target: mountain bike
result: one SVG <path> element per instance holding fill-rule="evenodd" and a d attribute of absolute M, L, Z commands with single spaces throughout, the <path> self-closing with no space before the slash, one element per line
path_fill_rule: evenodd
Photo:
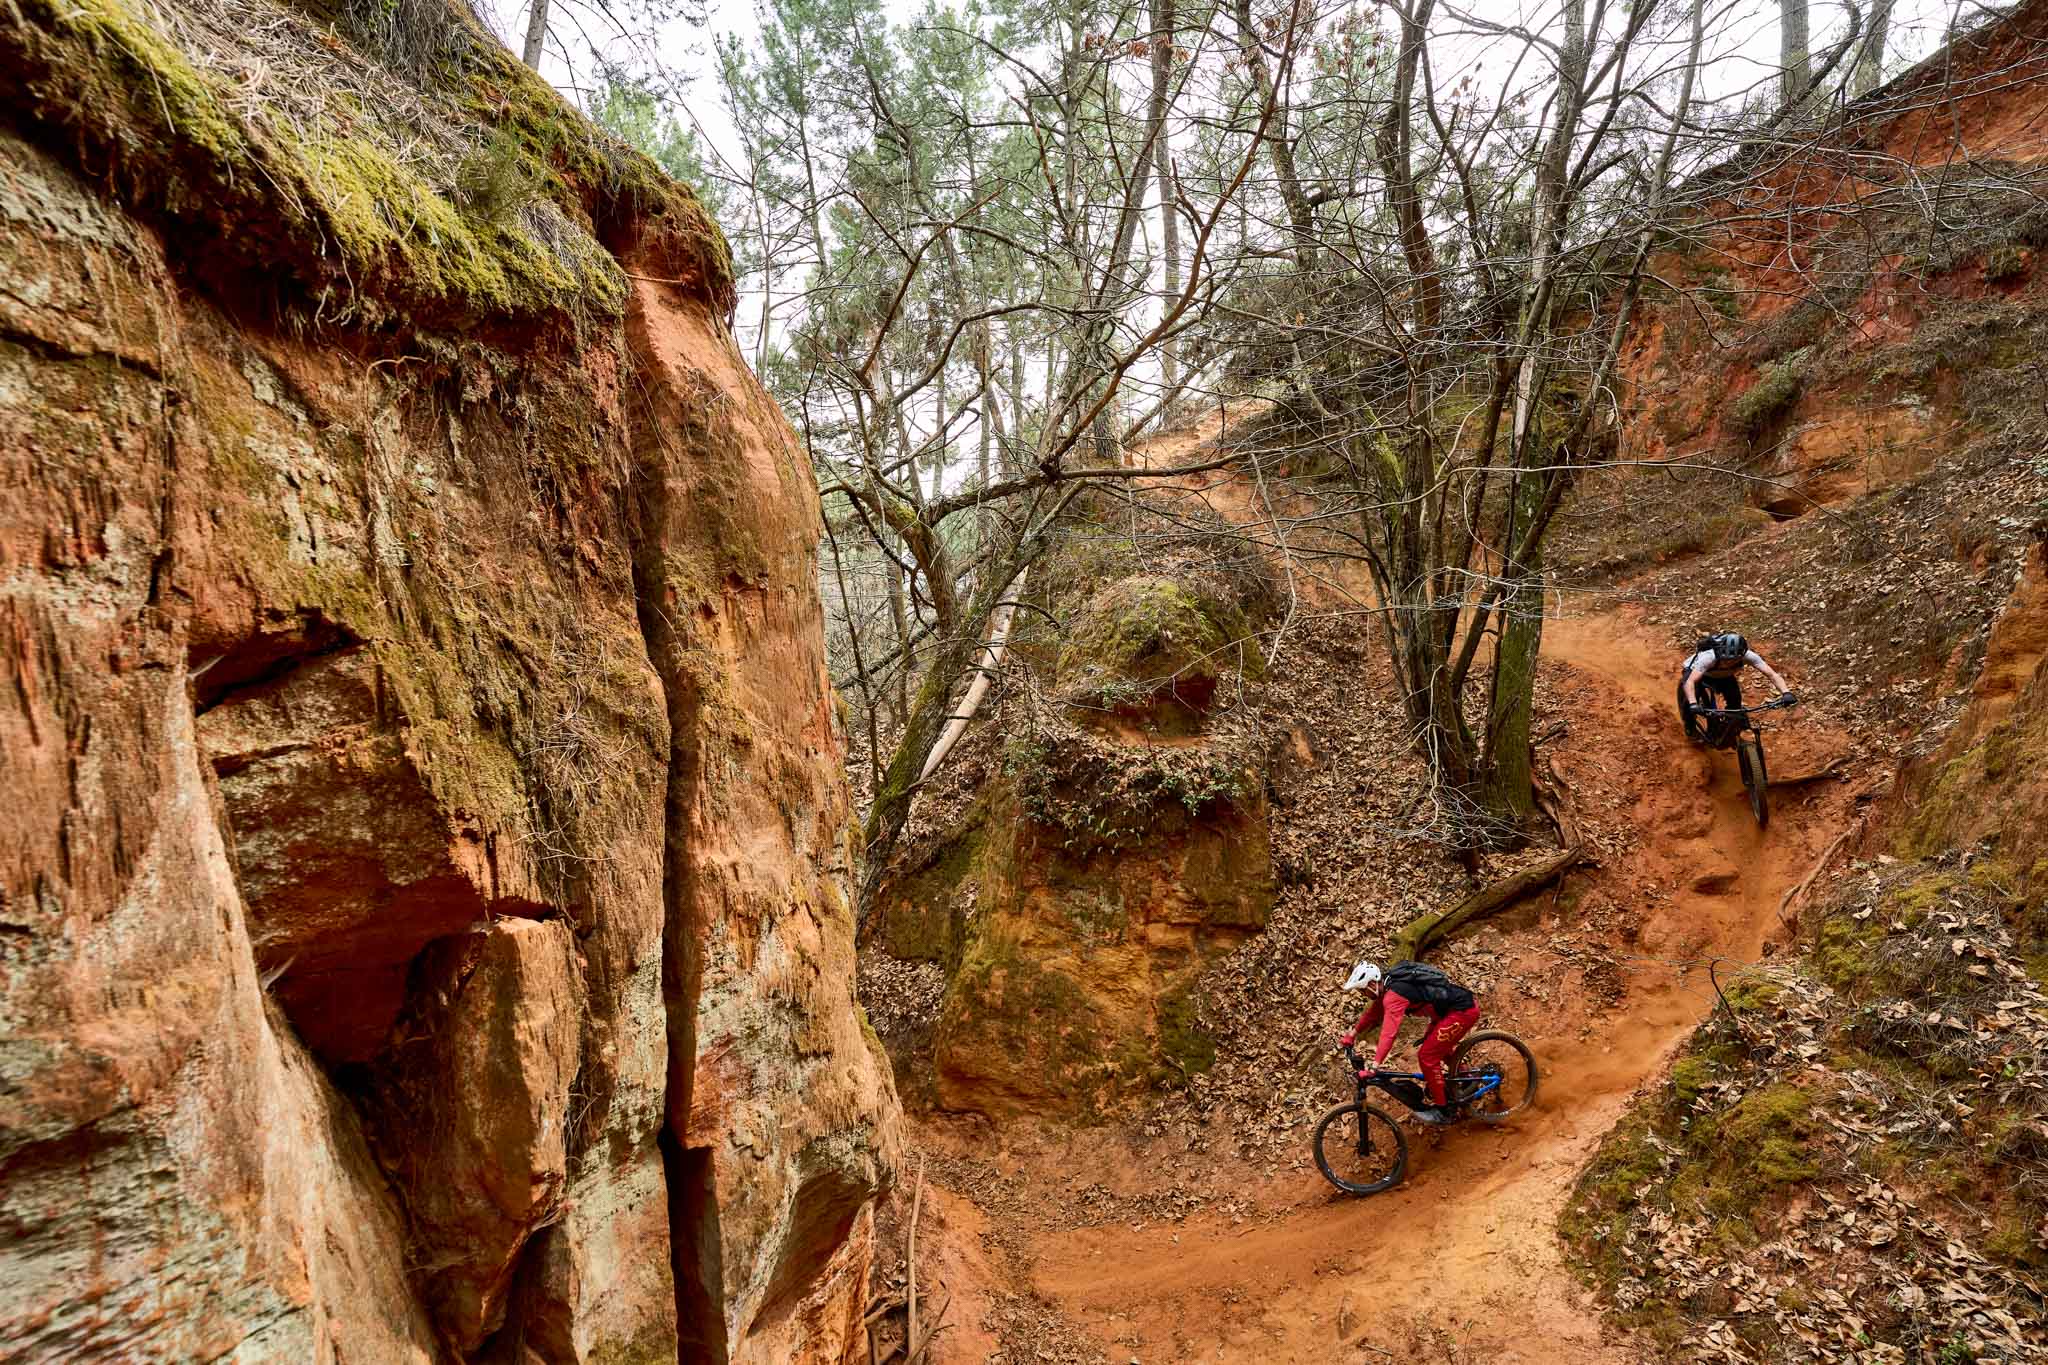
<path fill-rule="evenodd" d="M 1356 1080 L 1356 1099 L 1329 1111 L 1318 1123 L 1313 1138 L 1314 1158 L 1324 1177 L 1345 1194 L 1370 1195 L 1393 1187 L 1404 1177 L 1407 1160 L 1407 1141 L 1393 1115 L 1366 1100 L 1369 1089 L 1382 1091 L 1412 1111 L 1429 1104 L 1423 1075 L 1367 1068 L 1352 1046 L 1340 1047 Z M 1513 1035 L 1495 1029 L 1471 1033 L 1455 1048 L 1446 1077 L 1447 1094 L 1455 1120 L 1497 1124 L 1527 1109 L 1536 1097 L 1540 1072 L 1529 1048 Z"/>
<path fill-rule="evenodd" d="M 1762 739 L 1762 728 L 1752 718 L 1760 713 L 1795 705 L 1798 697 L 1788 693 L 1761 705 L 1753 707 L 1711 709 L 1695 706 L 1694 715 L 1705 722 L 1705 743 L 1709 748 L 1735 750 L 1752 811 L 1760 828 L 1768 825 L 1768 773 Z"/>

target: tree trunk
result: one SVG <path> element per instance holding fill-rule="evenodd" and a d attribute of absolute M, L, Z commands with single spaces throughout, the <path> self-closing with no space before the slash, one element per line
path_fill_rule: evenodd
<path fill-rule="evenodd" d="M 896 675 L 893 715 L 899 725 L 906 723 L 910 708 L 908 682 L 911 671 L 910 651 L 912 634 L 903 582 L 903 572 L 889 552 L 886 542 L 882 547 L 882 567 L 888 578 L 888 601 L 900 662 Z M 885 496 L 877 489 L 877 496 Z"/>
<path fill-rule="evenodd" d="M 522 57 L 525 64 L 537 70 L 542 57 L 547 30 L 550 0 L 530 0 L 529 16 Z"/>
<path fill-rule="evenodd" d="M 1434 0 L 1421 0 L 1413 14 L 1402 14 L 1395 79 L 1386 109 L 1375 131 L 1375 156 L 1386 182 L 1386 202 L 1399 237 L 1411 287 L 1416 332 L 1430 340 L 1441 318 L 1442 283 L 1412 158 L 1413 98 Z"/>
<path fill-rule="evenodd" d="M 1789 105 L 1804 92 L 1811 78 L 1811 68 L 1808 0 L 1779 0 L 1781 15 L 1781 104 Z"/>
<path fill-rule="evenodd" d="M 992 565 L 972 603 L 955 629 L 941 635 L 938 654 L 927 668 L 886 771 L 880 779 L 863 829 L 864 867 L 860 898 L 860 925 L 864 927 L 878 887 L 908 816 L 927 758 L 938 741 L 951 715 L 950 701 L 955 685 L 973 666 L 984 648 L 983 634 L 997 604 L 1028 563 L 1029 553 L 1022 548 L 1012 551 L 1007 563 Z"/>
<path fill-rule="evenodd" d="M 755 233 L 759 246 L 763 268 L 760 273 L 761 301 L 759 331 L 755 345 L 754 369 L 758 375 L 765 371 L 772 332 L 775 272 L 772 266 L 775 256 L 767 218 L 761 195 L 757 191 L 752 195 L 755 223 Z"/>
<path fill-rule="evenodd" d="M 941 371 L 934 385 L 936 412 L 936 434 L 930 465 L 931 483 L 930 498 L 936 500 L 944 496 L 944 479 L 947 443 L 945 437 L 948 419 L 946 375 Z M 916 478 L 913 470 L 911 477 Z"/>
<path fill-rule="evenodd" d="M 1013 477 L 1024 473 L 1026 446 L 1023 416 L 1027 390 L 1025 346 L 1017 335 L 1017 324 L 1005 324 L 1006 338 L 1010 347 L 1009 426 L 1008 456 L 998 462 L 1005 477 Z"/>
<path fill-rule="evenodd" d="M 1542 634 L 1545 587 L 1540 544 L 1528 562 L 1502 570 L 1515 573 L 1516 584 L 1505 594 L 1498 608 L 1501 624 L 1492 678 L 1481 803 L 1489 818 L 1499 821 L 1504 842 L 1519 842 L 1536 811 L 1531 750 L 1533 688 Z M 1526 525 L 1537 514 L 1545 492 L 1542 479 L 1525 473 L 1518 492 L 1517 524 Z"/>
<path fill-rule="evenodd" d="M 1164 275 L 1162 292 L 1163 306 L 1170 307 L 1181 291 L 1179 227 L 1176 215 L 1168 127 L 1171 75 L 1177 25 L 1175 0 L 1152 0 L 1152 82 L 1150 119 L 1153 125 L 1152 139 L 1155 175 L 1160 209 Z M 1159 345 L 1162 385 L 1169 392 L 1178 385 L 1178 342 L 1170 336 Z"/>
<path fill-rule="evenodd" d="M 974 665 L 974 676 L 958 708 L 948 718 L 946 726 L 933 746 L 920 771 L 918 781 L 922 783 L 930 778 L 960 738 L 964 735 L 1003 664 L 1007 653 L 1008 639 L 1016 606 L 1013 599 L 997 607 L 991 618 L 986 645 Z M 1015 593 L 1023 592 L 1024 576 L 1019 574 Z"/>
<path fill-rule="evenodd" d="M 1506 524 L 1500 540 L 1498 571 L 1508 583 L 1497 608 L 1500 625 L 1492 674 L 1479 800 L 1492 842 L 1519 843 L 1535 811 L 1530 745 L 1533 686 L 1541 638 L 1544 589 L 1540 540 L 1519 563 L 1509 557 L 1541 512 L 1550 481 L 1564 476 L 1546 468 L 1554 462 L 1538 435 L 1542 422 L 1540 400 L 1546 367 L 1537 353 L 1539 342 L 1549 337 L 1554 293 L 1551 284 L 1568 214 L 1566 174 L 1570 154 L 1575 144 L 1592 37 L 1586 28 L 1585 0 L 1566 0 L 1556 124 L 1539 168 L 1529 227 L 1532 252 L 1516 355 L 1517 373 L 1510 453 L 1517 472 L 1511 483 Z M 1488 622 L 1479 618 L 1468 628 L 1483 630 Z"/>
<path fill-rule="evenodd" d="M 1502 909 L 1529 893 L 1549 884 L 1581 861 L 1582 849 L 1573 846 L 1544 863 L 1528 869 L 1480 891 L 1454 905 L 1426 913 L 1412 921 L 1396 935 L 1388 954 L 1388 962 L 1419 960 L 1430 948 L 1464 925 Z"/>
<path fill-rule="evenodd" d="M 980 389 L 980 411 L 977 423 L 977 474 L 979 487 L 987 489 L 992 479 L 991 457 L 995 428 L 999 425 L 1001 409 L 996 394 L 990 367 L 990 342 L 988 325 L 984 323 L 977 341 L 975 353 Z M 976 544 L 978 549 L 986 548 L 992 512 L 985 506 L 976 510 Z"/>
<path fill-rule="evenodd" d="M 879 706 L 868 671 L 861 640 L 859 613 L 847 586 L 843 559 L 830 518 L 825 517 L 825 527 L 830 555 L 843 615 L 846 621 L 865 716 L 868 747 L 868 778 L 870 793 L 875 789 L 880 761 L 877 721 Z"/>
<path fill-rule="evenodd" d="M 1262 108 L 1271 108 L 1274 112 L 1265 137 L 1282 201 L 1288 212 L 1297 270 L 1304 275 L 1314 275 L 1319 258 L 1312 209 L 1298 172 L 1290 126 L 1289 110 L 1265 61 L 1263 46 L 1248 0 L 1233 0 L 1232 12 L 1239 31 L 1243 54 Z"/>
<path fill-rule="evenodd" d="M 1866 33 L 1860 45 L 1852 78 L 1851 97 L 1860 98 L 1875 89 L 1881 80 L 1890 19 L 1894 0 L 1873 0 Z"/>

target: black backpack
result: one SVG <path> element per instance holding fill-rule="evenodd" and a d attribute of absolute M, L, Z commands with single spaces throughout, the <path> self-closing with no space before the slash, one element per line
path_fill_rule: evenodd
<path fill-rule="evenodd" d="M 1396 965 L 1387 973 L 1385 985 L 1411 1002 L 1429 1005 L 1441 1016 L 1471 1008 L 1476 1002 L 1472 992 L 1457 983 L 1439 968 L 1415 961 L 1406 961 Z"/>

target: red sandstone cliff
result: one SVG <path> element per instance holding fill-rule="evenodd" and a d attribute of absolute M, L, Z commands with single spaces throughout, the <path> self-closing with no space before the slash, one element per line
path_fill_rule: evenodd
<path fill-rule="evenodd" d="M 350 27 L 351 9 L 311 1 L 0 0 L 0 1015 L 0 1359 L 553 1362 L 838 1359 L 855 1330 L 871 1240 L 869 1202 L 895 1162 L 895 1094 L 853 999 L 847 808 L 814 586 L 818 510 L 808 467 L 724 328 L 733 290 L 722 238 L 687 192 L 591 128 L 468 22 L 429 4 L 386 6 L 386 28 Z"/>

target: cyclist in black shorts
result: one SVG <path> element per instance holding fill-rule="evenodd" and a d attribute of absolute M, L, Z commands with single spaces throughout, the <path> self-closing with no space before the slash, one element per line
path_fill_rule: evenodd
<path fill-rule="evenodd" d="M 1699 638 L 1693 653 L 1683 662 L 1678 688 L 1678 709 L 1688 737 L 1697 742 L 1706 738 L 1695 709 L 1720 709 L 1740 708 L 1743 704 L 1738 678 L 1743 669 L 1751 666 L 1762 672 L 1776 687 L 1780 696 L 1792 695 L 1787 684 L 1739 633 L 1729 632 Z M 1711 695 L 1703 700 L 1701 692 Z"/>

